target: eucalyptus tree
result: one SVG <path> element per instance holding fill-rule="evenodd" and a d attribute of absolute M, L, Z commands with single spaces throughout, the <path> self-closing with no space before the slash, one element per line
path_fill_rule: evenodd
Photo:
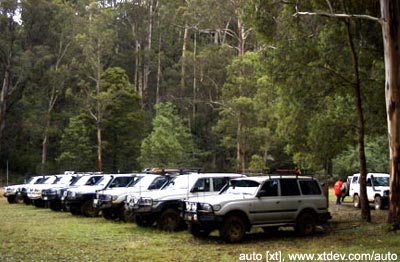
<path fill-rule="evenodd" d="M 227 81 L 223 87 L 221 100 L 222 100 L 221 110 L 216 130 L 224 133 L 222 143 L 229 148 L 234 145 L 236 150 L 235 156 L 236 160 L 236 168 L 245 174 L 246 170 L 246 165 L 247 151 L 250 151 L 248 141 L 251 133 L 250 130 L 258 125 L 256 121 L 255 112 L 254 98 L 257 92 L 257 81 L 262 75 L 260 60 L 258 53 L 248 52 L 239 57 L 234 59 L 227 69 L 228 72 Z"/>
<path fill-rule="evenodd" d="M 18 1 L 14 0 L 5 0 L 0 2 L 0 31 L 2 32 L 2 36 L 0 40 L 0 70 L 2 82 L 1 82 L 0 105 L 0 148 L 3 141 L 3 133 L 6 127 L 6 117 L 8 108 L 9 98 L 18 86 L 18 75 L 16 72 L 15 65 L 16 57 L 19 52 L 17 47 L 17 43 L 19 36 L 19 25 L 17 20 L 17 16 L 19 5 Z"/>
<path fill-rule="evenodd" d="M 80 70 L 84 78 L 80 84 L 84 97 L 87 110 L 94 120 L 96 125 L 97 135 L 97 167 L 98 171 L 102 171 L 102 136 L 103 120 L 106 107 L 113 101 L 112 97 L 108 96 L 107 90 L 104 90 L 101 77 L 113 53 L 115 41 L 115 31 L 112 26 L 115 13 L 115 9 L 100 6 L 97 1 L 93 1 L 87 7 L 87 12 L 81 18 L 79 25 L 81 29 L 80 33 L 76 35 L 76 40 L 81 50 L 80 56 L 81 60 L 75 64 Z"/>

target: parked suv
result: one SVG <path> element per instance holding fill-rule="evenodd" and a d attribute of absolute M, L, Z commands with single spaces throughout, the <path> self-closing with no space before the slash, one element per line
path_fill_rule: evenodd
<path fill-rule="evenodd" d="M 177 175 L 141 174 L 137 174 L 134 179 L 125 187 L 114 188 L 102 190 L 97 192 L 96 197 L 93 202 L 96 208 L 101 209 L 104 219 L 119 219 L 123 221 L 131 220 L 128 214 L 125 209 L 125 201 L 128 195 L 136 195 L 146 191 L 155 190 L 159 190 L 169 183 L 169 181 Z"/>
<path fill-rule="evenodd" d="M 95 184 L 86 186 L 82 186 L 74 188 L 71 188 L 64 192 L 63 199 L 66 207 L 73 215 L 77 215 L 81 214 L 88 217 L 94 217 L 99 215 L 99 211 L 93 204 L 93 199 L 95 198 L 97 191 L 107 189 L 105 188 L 110 188 L 125 187 L 129 182 L 133 180 L 135 176 L 134 174 L 117 174 L 113 175 L 107 174 L 109 175 L 103 175 Z"/>
<path fill-rule="evenodd" d="M 181 201 L 190 197 L 198 196 L 217 195 L 220 190 L 227 184 L 230 179 L 234 178 L 243 177 L 239 174 L 219 173 L 193 173 L 189 174 L 184 174 L 177 177 L 165 189 L 157 191 L 144 192 L 140 195 L 135 197 L 129 204 L 129 208 L 133 212 L 136 224 L 140 226 L 150 226 L 156 223 L 159 229 L 169 231 L 175 231 L 184 227 L 184 222 L 180 215 Z"/>
<path fill-rule="evenodd" d="M 366 188 L 368 201 L 374 203 L 375 209 L 382 209 L 389 204 L 389 181 L 390 175 L 386 173 L 368 173 L 366 180 Z M 354 207 L 359 208 L 360 206 L 360 183 L 359 179 L 361 174 L 353 174 L 350 185 L 349 194 L 353 199 L 353 203 Z"/>
<path fill-rule="evenodd" d="M 27 198 L 26 189 L 29 186 L 39 182 L 43 180 L 44 176 L 34 176 L 30 178 L 23 184 L 14 185 L 6 186 L 4 188 L 3 194 L 7 199 L 9 204 L 17 203 L 28 202 L 28 199 L 25 200 L 24 198 Z"/>
<path fill-rule="evenodd" d="M 64 193 L 70 188 L 75 188 L 81 186 L 87 186 L 94 185 L 99 179 L 104 176 L 100 173 L 77 173 L 75 179 L 68 185 L 54 187 L 42 190 L 42 195 L 44 202 L 45 200 L 45 205 L 54 211 L 59 211 L 63 209 L 66 209 L 62 202 L 62 197 Z"/>
<path fill-rule="evenodd" d="M 43 207 L 45 206 L 45 202 L 42 196 L 42 192 L 47 189 L 63 187 L 70 184 L 75 178 L 76 180 L 76 176 L 72 174 L 60 174 L 58 175 L 54 175 L 49 177 L 44 183 L 31 185 L 28 190 L 27 195 L 28 197 L 36 207 Z"/>
<path fill-rule="evenodd" d="M 240 242 L 247 232 L 253 227 L 259 227 L 265 230 L 276 229 L 282 226 L 292 226 L 299 234 L 306 235 L 313 234 L 317 225 L 325 223 L 331 216 L 328 210 L 326 198 L 317 180 L 312 177 L 306 176 L 280 175 L 269 175 L 271 176 L 250 177 L 231 180 L 228 186 L 224 188 L 218 196 L 189 198 L 184 205 L 184 219 L 188 223 L 191 234 L 197 237 L 208 236 L 212 230 L 219 230 L 220 237 L 227 242 Z"/>

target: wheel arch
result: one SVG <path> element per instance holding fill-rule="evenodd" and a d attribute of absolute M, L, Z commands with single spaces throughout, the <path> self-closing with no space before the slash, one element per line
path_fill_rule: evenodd
<path fill-rule="evenodd" d="M 230 211 L 224 215 L 224 220 L 228 218 L 229 217 L 233 216 L 237 216 L 243 219 L 244 223 L 245 221 L 246 230 L 249 231 L 251 227 L 251 224 L 249 219 L 247 215 L 244 211 L 240 210 L 232 210 Z"/>

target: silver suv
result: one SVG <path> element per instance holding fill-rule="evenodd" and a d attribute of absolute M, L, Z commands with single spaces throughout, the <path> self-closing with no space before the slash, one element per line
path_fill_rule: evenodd
<path fill-rule="evenodd" d="M 293 226 L 297 232 L 303 235 L 313 234 L 317 225 L 325 223 L 331 216 L 327 209 L 327 201 L 317 180 L 312 177 L 306 176 L 284 175 L 270 175 L 272 176 L 252 177 L 231 180 L 228 186 L 223 189 L 219 196 L 191 198 L 185 201 L 184 219 L 188 223 L 190 232 L 197 237 L 203 237 L 209 235 L 211 231 L 218 229 L 221 238 L 227 242 L 240 242 L 248 231 L 253 227 L 258 227 L 268 230 L 272 228 L 276 229 L 282 226 Z"/>

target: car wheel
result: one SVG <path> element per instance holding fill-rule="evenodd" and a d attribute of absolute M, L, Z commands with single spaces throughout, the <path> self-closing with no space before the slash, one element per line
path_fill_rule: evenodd
<path fill-rule="evenodd" d="M 176 231 L 180 229 L 182 224 L 182 221 L 179 212 L 174 209 L 170 208 L 162 212 L 157 222 L 157 228 L 161 230 L 168 231 Z"/>
<path fill-rule="evenodd" d="M 99 214 L 99 210 L 93 206 L 93 200 L 91 199 L 89 199 L 85 201 L 81 207 L 81 212 L 84 216 L 89 217 L 97 217 Z"/>
<path fill-rule="evenodd" d="M 18 194 L 15 196 L 14 203 L 20 204 L 24 203 L 24 199 L 22 195 Z"/>
<path fill-rule="evenodd" d="M 7 196 L 7 200 L 9 204 L 14 204 L 15 202 L 15 196 Z"/>
<path fill-rule="evenodd" d="M 140 227 L 149 227 L 153 225 L 154 224 L 154 220 L 152 219 L 147 218 L 139 216 L 135 216 L 134 219 L 135 223 Z"/>
<path fill-rule="evenodd" d="M 356 208 L 360 208 L 361 204 L 360 203 L 360 199 L 358 195 L 354 195 L 353 198 L 353 206 Z"/>
<path fill-rule="evenodd" d="M 39 208 L 43 208 L 45 205 L 44 206 L 44 201 L 40 199 L 38 200 L 34 200 L 33 203 L 35 206 L 35 207 Z"/>
<path fill-rule="evenodd" d="M 49 208 L 54 211 L 60 211 L 62 207 L 61 208 L 61 203 L 60 203 L 56 201 L 50 201 L 49 204 Z"/>
<path fill-rule="evenodd" d="M 220 237 L 225 241 L 229 243 L 235 243 L 240 242 L 243 238 L 245 234 L 246 230 L 246 228 L 244 220 L 239 216 L 230 216 L 225 219 L 225 220 L 220 230 Z"/>
<path fill-rule="evenodd" d="M 316 227 L 315 214 L 313 214 L 309 212 L 303 212 L 298 216 L 295 228 L 296 232 L 301 235 L 304 236 L 310 235 L 314 233 Z"/>
<path fill-rule="evenodd" d="M 194 224 L 189 224 L 189 232 L 195 237 L 206 237 L 210 234 L 212 230 L 207 228 L 201 227 L 200 225 Z"/>
<path fill-rule="evenodd" d="M 121 221 L 128 222 L 133 222 L 134 220 L 134 218 L 133 213 L 126 209 L 124 204 L 122 204 L 118 209 L 118 216 Z"/>
<path fill-rule="evenodd" d="M 382 202 L 382 198 L 379 196 L 375 196 L 374 201 L 375 210 L 379 210 L 383 209 Z"/>
<path fill-rule="evenodd" d="M 80 208 L 75 206 L 71 206 L 69 209 L 69 210 L 71 214 L 76 216 L 81 214 L 81 212 Z"/>
<path fill-rule="evenodd" d="M 103 217 L 107 220 L 112 220 L 116 219 L 116 217 L 114 211 L 109 209 L 105 209 L 102 211 Z"/>
<path fill-rule="evenodd" d="M 29 198 L 25 196 L 26 197 L 22 197 L 24 198 L 24 202 L 27 206 L 28 205 L 32 204 L 31 198 L 30 200 Z"/>

